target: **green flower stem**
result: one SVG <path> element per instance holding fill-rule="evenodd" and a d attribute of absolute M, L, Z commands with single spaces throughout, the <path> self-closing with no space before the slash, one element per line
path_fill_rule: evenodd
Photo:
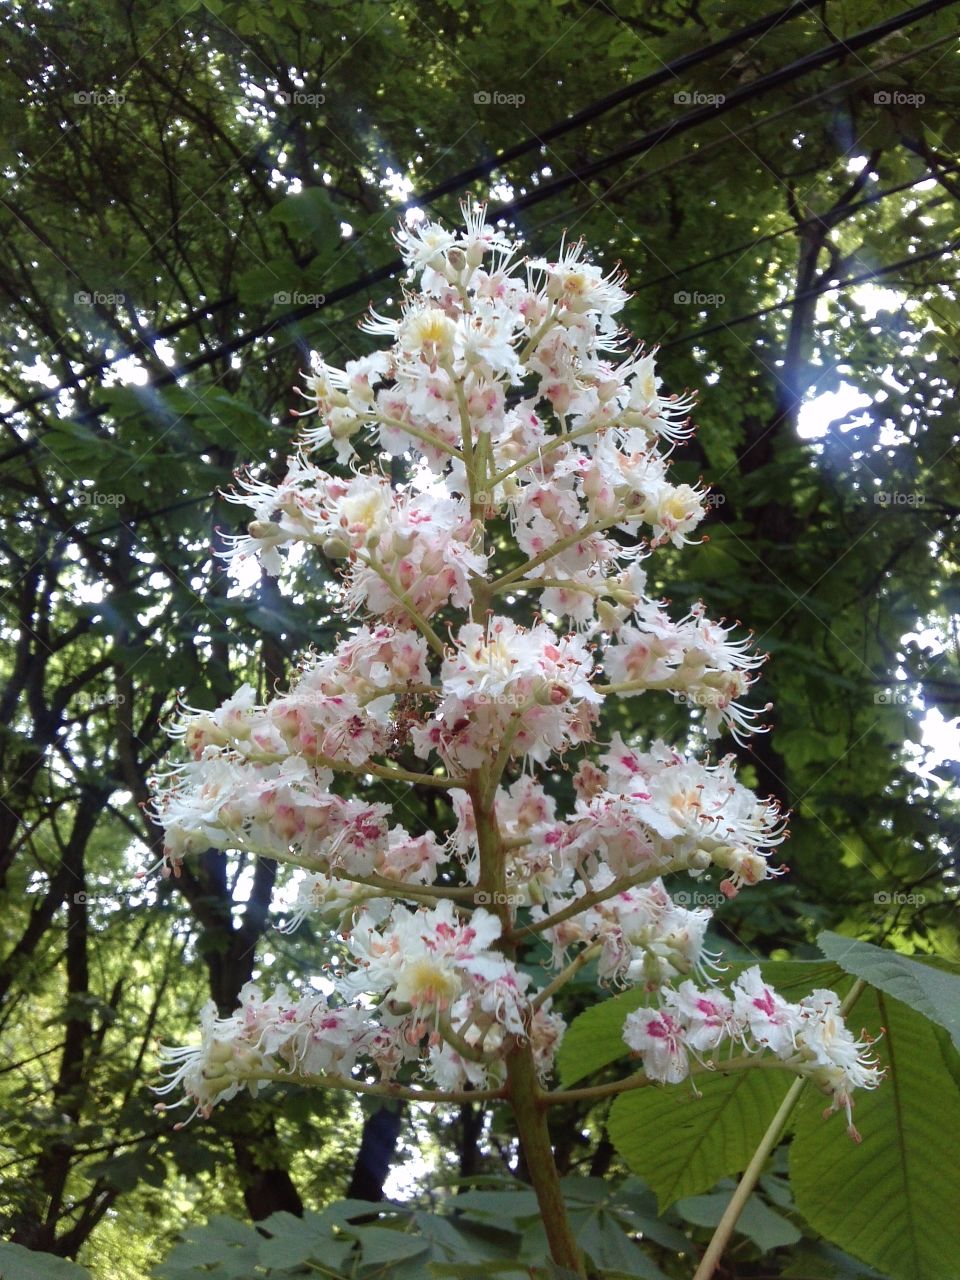
<path fill-rule="evenodd" d="M 583 949 L 547 986 L 540 990 L 532 1002 L 532 1008 L 536 1010 L 543 1006 L 553 995 L 571 980 L 582 967 L 599 954 L 602 949 L 602 944 L 597 943 Z"/>
<path fill-rule="evenodd" d="M 387 780 L 406 781 L 412 784 L 438 787 L 446 789 L 465 788 L 465 783 L 463 779 L 438 777 L 434 775 L 411 771 L 398 767 L 368 763 L 354 765 L 319 755 L 312 761 L 319 767 L 327 767 L 336 770 L 351 772 L 362 775 L 368 773 Z"/>
<path fill-rule="evenodd" d="M 435 448 L 456 458 L 462 458 L 462 452 L 431 433 L 402 420 L 376 412 L 373 417 L 370 425 L 381 423 L 399 430 L 425 442 Z"/>
<path fill-rule="evenodd" d="M 392 685 L 376 689 L 358 700 L 360 706 L 365 707 L 369 704 L 385 696 L 407 696 L 412 695 L 423 696 L 442 697 L 442 691 L 439 687 L 428 684 L 407 684 L 405 685 Z"/>
<path fill-rule="evenodd" d="M 357 558 L 376 572 L 403 606 L 411 619 L 427 640 L 430 645 L 439 656 L 444 657 L 444 645 L 431 626 L 412 602 L 408 594 L 393 574 L 389 573 L 373 555 L 369 556 L 357 551 Z"/>
<path fill-rule="evenodd" d="M 529 338 L 519 353 L 519 359 L 522 364 L 533 352 L 548 332 L 555 326 L 559 318 L 555 307 L 534 333 Z"/>
<path fill-rule="evenodd" d="M 589 892 L 553 914 L 519 928 L 510 930 L 510 939 L 514 942 L 521 941 L 551 928 L 606 900 L 639 885 L 653 880 L 673 870 L 673 864 L 668 864 L 647 868 L 630 876 L 621 877 L 602 889 Z"/>
<path fill-rule="evenodd" d="M 594 586 L 573 581 L 569 579 L 545 578 L 538 578 L 521 583 L 512 583 L 494 588 L 497 592 L 506 590 L 523 591 L 534 591 L 549 588 L 576 591 L 596 597 L 600 597 L 604 595 L 609 587 L 609 583 L 599 586 Z"/>
<path fill-rule="evenodd" d="M 555 1090 L 543 1095 L 547 1106 L 603 1099 L 658 1083 L 647 1076 L 641 1071 L 620 1080 L 601 1085 L 565 1090 Z M 788 1071 L 794 1070 L 789 1063 L 779 1059 L 749 1054 L 715 1063 L 703 1064 L 691 1063 L 690 1076 L 714 1075 L 728 1075 L 754 1069 L 764 1069 Z"/>
<path fill-rule="evenodd" d="M 454 1030 L 447 1019 L 441 1018 L 438 1023 L 438 1030 L 443 1039 L 454 1049 L 461 1058 L 477 1063 L 488 1064 L 497 1060 L 497 1055 L 486 1054 L 479 1046 L 473 1046 L 460 1034 Z"/>
<path fill-rule="evenodd" d="M 345 772 L 360 775 L 368 774 L 389 780 L 408 782 L 412 784 L 439 787 L 446 789 L 466 789 L 466 780 L 458 778 L 440 777 L 408 770 L 398 767 L 376 764 L 369 761 L 358 765 L 319 754 L 309 755 L 309 762 L 316 768 L 328 768 L 335 772 Z M 289 754 L 247 749 L 247 744 L 234 740 L 238 751 L 248 760 L 255 763 L 279 763 L 289 758 Z"/>
<path fill-rule="evenodd" d="M 612 424 L 604 423 L 600 425 L 593 424 L 581 427 L 556 438 L 539 449 L 528 453 L 517 462 L 497 473 L 490 478 L 491 489 L 521 469 L 538 461 L 558 448 L 578 438 L 598 433 L 608 428 Z"/>
<path fill-rule="evenodd" d="M 452 362 L 441 362 L 441 366 L 446 371 L 454 387 L 458 406 L 461 431 L 461 450 L 467 476 L 471 514 L 477 515 L 477 486 L 476 481 L 473 431 L 463 381 L 455 375 Z"/>
<path fill-rule="evenodd" d="M 626 510 L 613 517 L 598 518 L 579 528 L 575 532 L 560 539 L 544 551 L 528 560 L 523 564 L 498 578 L 491 585 L 491 592 L 497 592 L 524 577 L 527 573 L 552 559 L 563 551 L 595 533 L 604 531 L 626 522 L 642 518 L 642 510 Z"/>
<path fill-rule="evenodd" d="M 509 722 L 504 731 L 502 741 L 496 757 L 487 773 L 484 800 L 492 806 L 504 771 L 509 761 L 514 741 L 522 725 L 523 713 L 531 707 L 533 702 L 526 702 L 513 711 Z"/>
<path fill-rule="evenodd" d="M 582 1256 L 567 1215 L 546 1117 L 545 1096 L 539 1086 L 530 1040 L 517 1041 L 506 1059 L 507 1078 L 506 1093 L 513 1112 L 526 1166 L 538 1201 L 552 1257 L 556 1263 L 581 1277 L 586 1275 Z M 510 931 L 511 918 L 506 889 L 506 858 L 486 770 L 477 770 L 471 777 L 469 792 L 473 806 L 480 860 L 478 890 L 486 892 L 502 922 L 501 950 L 510 958 L 515 958 L 515 949 Z"/>
<path fill-rule="evenodd" d="M 469 911 L 477 890 L 470 886 L 424 885 L 395 880 L 375 873 L 365 876 L 332 870 L 330 874 L 341 880 L 372 888 L 373 892 L 364 895 L 356 901 L 365 901 L 380 897 L 408 899 L 431 904 L 446 898 L 461 902 L 461 910 Z M 327 873 L 318 863 L 318 859 L 299 855 L 289 851 L 282 853 L 275 850 L 254 845 L 238 837 L 231 847 L 235 852 L 243 852 L 296 866 L 309 871 Z"/>
<path fill-rule="evenodd" d="M 598 683 L 593 686 L 596 691 L 605 696 L 615 694 L 620 695 L 650 691 L 668 691 L 678 687 L 677 673 L 673 673 L 671 676 L 657 681 L 631 681 L 614 684 L 606 684 Z"/>

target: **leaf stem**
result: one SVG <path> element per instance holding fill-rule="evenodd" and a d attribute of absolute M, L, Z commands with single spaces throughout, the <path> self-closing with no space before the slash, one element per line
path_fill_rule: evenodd
<path fill-rule="evenodd" d="M 767 1160 L 780 1139 L 787 1122 L 800 1097 L 806 1081 L 806 1076 L 800 1076 L 790 1086 L 778 1110 L 765 1133 L 730 1200 L 694 1275 L 693 1280 L 711 1280 L 720 1262 L 741 1214 L 760 1177 Z M 862 980 L 857 980 L 840 1006 L 840 1013 L 845 1017 L 866 986 Z"/>
<path fill-rule="evenodd" d="M 736 1189 L 721 1219 L 694 1275 L 693 1280 L 709 1280 L 713 1276 L 740 1216 L 757 1183 L 769 1156 L 776 1145 L 806 1083 L 804 1077 L 798 1077 L 790 1086 L 779 1108 L 767 1129 Z"/>

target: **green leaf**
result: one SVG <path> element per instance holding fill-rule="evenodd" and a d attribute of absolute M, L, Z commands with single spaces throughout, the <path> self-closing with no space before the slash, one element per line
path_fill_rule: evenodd
<path fill-rule="evenodd" d="M 678 1199 L 711 1188 L 721 1177 L 744 1170 L 782 1101 L 790 1077 L 774 1070 L 750 1070 L 728 1076 L 697 1076 L 700 1098 L 693 1095 L 689 1084 L 677 1087 L 650 1087 L 620 1095 L 612 1105 L 608 1125 L 609 1137 L 630 1168 L 651 1184 L 661 1210 Z"/>
<path fill-rule="evenodd" d="M 31 1250 L 17 1244 L 0 1242 L 0 1280 L 90 1280 L 91 1273 L 84 1267 L 53 1255 Z"/>
<path fill-rule="evenodd" d="M 803 1240 L 791 1251 L 790 1259 L 782 1273 L 784 1280 L 809 1280 L 812 1275 L 821 1280 L 887 1280 L 880 1273 L 865 1264 L 860 1263 L 842 1251 L 822 1242 Z"/>
<path fill-rule="evenodd" d="M 818 944 L 825 955 L 846 971 L 893 996 L 927 1018 L 947 1029 L 956 1047 L 960 1050 L 960 976 L 878 947 L 830 932 L 819 934 Z"/>
<path fill-rule="evenodd" d="M 223 1215 L 216 1215 L 204 1225 L 187 1230 L 184 1242 L 175 1247 L 154 1274 L 162 1280 L 177 1280 L 181 1277 L 192 1277 L 200 1274 L 214 1276 L 219 1280 L 246 1280 L 254 1273 L 258 1258 L 258 1248 L 261 1238 L 252 1227 Z"/>
<path fill-rule="evenodd" d="M 501 1222 L 505 1220 L 514 1221 L 537 1216 L 539 1212 L 539 1207 L 535 1193 L 529 1188 L 516 1191 L 469 1191 L 457 1197 L 456 1202 L 457 1209 L 468 1209 L 474 1215 L 480 1217 L 490 1217 Z"/>
<path fill-rule="evenodd" d="M 440 1263 L 432 1262 L 427 1265 L 430 1276 L 443 1277 L 451 1277 L 457 1280 L 477 1280 L 478 1274 L 476 1263 Z M 521 1268 L 513 1261 L 504 1261 L 502 1262 L 485 1262 L 481 1274 L 485 1277 L 496 1277 L 500 1280 L 530 1280 L 530 1271 L 526 1268 Z"/>
<path fill-rule="evenodd" d="M 736 1224 L 736 1231 L 748 1237 L 763 1252 L 797 1243 L 801 1238 L 802 1233 L 790 1220 L 774 1211 L 758 1196 L 752 1195 L 747 1201 Z M 678 1201 L 675 1207 L 684 1219 L 696 1225 L 713 1228 L 718 1225 L 729 1203 L 733 1187 L 732 1183 L 728 1189 L 713 1194 L 690 1197 Z"/>
<path fill-rule="evenodd" d="M 367 1227 L 347 1228 L 361 1242 L 363 1266 L 380 1265 L 412 1258 L 427 1251 L 430 1246 L 426 1240 L 384 1227 L 373 1225 Z"/>
<path fill-rule="evenodd" d="M 570 1226 L 579 1245 L 601 1272 L 639 1278 L 639 1280 L 665 1280 L 663 1274 L 628 1233 L 638 1231 L 633 1214 L 623 1208 L 619 1198 L 620 1189 L 599 1178 L 569 1176 L 561 1182 Z M 535 1264 L 550 1254 L 543 1220 L 538 1216 L 529 1225 L 523 1235 L 521 1257 Z M 680 1235 L 681 1249 L 685 1250 L 689 1242 Z"/>
<path fill-rule="evenodd" d="M 478 1274 L 476 1263 L 440 1263 L 432 1262 L 427 1265 L 430 1276 L 443 1277 L 451 1277 L 457 1280 L 477 1280 Z M 496 1277 L 500 1280 L 530 1280 L 530 1271 L 526 1268 L 519 1268 L 515 1262 L 484 1262 L 482 1276 Z"/>
<path fill-rule="evenodd" d="M 622 1038 L 623 1024 L 627 1015 L 645 1003 L 646 993 L 639 987 L 592 1006 L 573 1020 L 562 1041 L 557 1059 L 557 1068 L 562 1086 L 568 1087 L 594 1072 L 627 1055 L 629 1051 Z"/>
<path fill-rule="evenodd" d="M 631 1232 L 642 1234 L 646 1238 L 676 1253 L 689 1251 L 689 1240 L 677 1227 L 657 1214 L 656 1198 L 650 1188 L 640 1178 L 628 1177 L 616 1190 L 611 1199 L 611 1205 L 622 1221 L 628 1222 Z"/>
<path fill-rule="evenodd" d="M 267 302 L 280 306 L 290 306 L 290 302 L 283 303 L 282 294 L 292 295 L 297 289 L 302 287 L 303 276 L 302 269 L 289 259 L 277 258 L 268 263 L 253 266 L 239 276 L 237 282 L 237 292 L 242 302 L 257 304 Z"/>
<path fill-rule="evenodd" d="M 856 1006 L 856 1020 L 874 1034 L 886 1030 L 877 1048 L 889 1071 L 877 1090 L 856 1095 L 856 1122 L 864 1140 L 859 1146 L 850 1140 L 842 1122 L 822 1120 L 820 1102 L 812 1095 L 799 1110 L 790 1156 L 791 1179 L 798 1209 L 814 1228 L 843 1249 L 873 1265 L 894 1280 L 940 1280 L 960 1275 L 960 1245 L 957 1233 L 957 1206 L 960 1202 L 960 1094 L 953 1076 L 958 1057 L 947 1037 L 924 1016 L 881 991 L 867 991 Z"/>
<path fill-rule="evenodd" d="M 313 187 L 285 197 L 271 212 L 271 217 L 282 222 L 295 234 L 307 240 L 318 248 L 332 248 L 341 241 L 340 219 L 333 207 L 325 190 Z"/>
<path fill-rule="evenodd" d="M 615 1217 L 603 1209 L 590 1216 L 576 1234 L 578 1243 L 596 1267 L 604 1271 L 613 1271 L 620 1275 L 637 1277 L 641 1280 L 665 1280 L 663 1273 L 646 1255 L 641 1247 L 629 1238 Z"/>
<path fill-rule="evenodd" d="M 329 1218 L 322 1214 L 307 1212 L 302 1219 L 286 1212 L 277 1212 L 258 1224 L 271 1233 L 271 1238 L 262 1240 L 259 1246 L 258 1259 L 263 1265 L 273 1268 L 290 1268 L 311 1259 L 333 1269 L 341 1268 L 351 1252 L 352 1244 L 348 1241 L 334 1238 L 331 1233 Z"/>

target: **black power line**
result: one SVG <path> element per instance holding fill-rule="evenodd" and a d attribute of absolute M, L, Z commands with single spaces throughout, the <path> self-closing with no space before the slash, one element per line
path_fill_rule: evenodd
<path fill-rule="evenodd" d="M 660 351 L 684 344 L 720 330 L 730 329 L 753 320 L 784 310 L 797 303 L 861 284 L 913 265 L 932 260 L 960 248 L 960 237 L 934 249 L 911 255 L 896 262 L 860 273 L 833 284 L 819 283 L 778 303 L 742 314 L 728 321 L 717 322 L 658 345 Z"/>
<path fill-rule="evenodd" d="M 508 209 L 511 214 L 587 180 L 608 168 L 649 150 L 660 143 L 716 119 L 755 97 L 818 69 L 837 59 L 870 46 L 886 36 L 954 4 L 958 0 L 926 0 L 926 2 L 855 34 L 845 40 L 838 40 L 766 75 L 757 78 L 726 96 L 719 103 L 705 105 L 649 131 L 637 139 L 570 174 L 562 176 L 511 202 Z"/>
<path fill-rule="evenodd" d="M 671 136 L 687 131 L 715 119 L 718 114 L 825 65 L 835 59 L 864 48 L 890 34 L 952 4 L 958 0 L 927 0 L 924 4 L 916 6 L 843 40 L 839 40 L 765 76 L 759 77 L 717 105 L 698 108 L 649 132 L 626 147 L 599 159 L 577 174 L 567 175 L 491 210 L 493 216 L 503 218 L 548 199 L 604 169 L 651 147 Z M 327 294 L 323 304 L 304 306 L 239 335 L 211 351 L 204 352 L 152 380 L 149 387 L 156 388 L 174 383 L 184 375 L 244 348 L 260 338 L 314 316 L 320 311 L 389 278 L 404 267 L 400 257 Z M 1 457 L 0 464 L 32 450 L 39 442 L 35 439 L 25 441 Z M 73 418 L 75 424 L 90 421 L 103 415 L 106 409 L 96 408 Z M 902 61 L 923 51 L 918 48 L 896 61 Z M 45 394 L 47 398 L 66 388 L 66 384 Z M 861 79 L 872 72 L 869 68 L 853 79 Z M 835 93 L 840 86 L 833 85 L 825 93 Z M 675 163 L 686 162 L 692 155 Z"/>
<path fill-rule="evenodd" d="M 640 282 L 632 292 L 637 293 L 661 283 L 678 279 L 692 272 L 734 256 L 743 254 L 786 235 L 799 233 L 804 228 L 822 225 L 824 219 L 818 215 L 812 215 L 786 227 L 680 267 L 676 270 Z M 844 208 L 844 222 L 852 213 L 881 201 L 891 195 L 915 188 L 925 182 L 936 181 L 936 175 L 929 170 L 920 176 L 874 192 L 860 200 L 851 203 Z M 959 165 L 945 165 L 942 172 L 951 173 L 958 169 Z"/>
<path fill-rule="evenodd" d="M 417 198 L 417 204 L 431 205 L 445 195 L 461 190 L 478 178 L 487 176 L 510 161 L 542 148 L 545 143 L 576 129 L 622 104 L 680 76 L 684 72 L 755 37 L 759 38 L 777 26 L 812 9 L 818 0 L 794 0 L 791 4 L 734 32 L 730 35 L 683 56 L 615 92 L 596 100 L 578 112 L 538 133 L 532 133 L 522 141 L 458 173 L 429 189 Z M 189 314 L 151 333 L 151 341 L 170 337 L 190 326 L 199 317 L 214 314 L 239 300 L 235 293 L 193 311 Z M 145 351 L 148 343 L 129 344 L 107 359 L 91 362 L 76 372 L 74 380 L 84 380 L 127 357 Z M 0 414 L 0 418 L 6 418 L 54 398 L 73 384 L 62 383 L 25 399 L 12 409 Z M 384 277 L 377 272 L 374 277 L 365 277 L 364 282 L 377 283 Z"/>
<path fill-rule="evenodd" d="M 522 196 L 491 209 L 492 217 L 507 218 L 524 209 L 543 202 L 596 174 L 650 148 L 659 142 L 713 120 L 717 115 L 821 67 L 835 59 L 863 48 L 912 23 L 957 2 L 953 0 L 927 0 L 924 4 L 914 7 L 844 40 L 840 40 L 766 76 L 759 77 L 725 99 L 721 105 L 698 108 L 651 131 L 627 146 L 599 159 L 576 174 L 565 175 Z M 314 316 L 317 312 L 384 281 L 403 269 L 403 260 L 398 257 L 379 268 L 325 295 L 324 304 L 300 307 L 278 318 L 239 335 L 211 351 L 202 353 L 154 380 L 152 386 L 167 385 L 181 376 L 238 351 L 273 332 Z M 838 86 L 831 86 L 827 93 L 836 92 Z"/>
<path fill-rule="evenodd" d="M 658 344 L 659 352 L 694 341 L 701 337 L 722 329 L 730 329 L 753 320 L 784 310 L 798 302 L 830 293 L 835 293 L 923 262 L 930 261 L 960 248 L 960 237 L 939 247 L 919 254 L 910 255 L 898 261 L 852 276 L 833 284 L 820 285 L 798 293 L 778 303 L 691 332 L 670 341 Z M 87 538 L 98 538 L 107 534 L 192 505 L 196 505 L 209 499 L 209 492 L 192 498 L 185 498 L 166 506 L 88 533 Z"/>
<path fill-rule="evenodd" d="M 417 203 L 432 203 L 442 196 L 461 189 L 468 183 L 490 174 L 516 158 L 542 148 L 548 142 L 603 115 L 618 106 L 672 79 L 678 79 L 683 72 L 754 37 L 759 38 L 777 26 L 816 7 L 817 0 L 801 0 L 736 31 L 721 40 L 682 56 L 658 70 L 598 100 L 559 123 L 511 147 L 430 189 Z"/>

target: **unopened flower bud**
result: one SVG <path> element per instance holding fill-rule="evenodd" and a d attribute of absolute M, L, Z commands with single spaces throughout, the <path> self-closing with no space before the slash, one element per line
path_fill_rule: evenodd
<path fill-rule="evenodd" d="M 234 1050 L 233 1046 L 230 1042 L 222 1040 L 213 1040 L 208 1051 L 208 1060 L 212 1063 L 222 1064 L 230 1061 L 234 1055 Z"/>
<path fill-rule="evenodd" d="M 619 628 L 623 621 L 622 610 L 612 606 L 608 601 L 600 599 L 597 605 L 598 620 L 603 631 L 614 632 Z"/>
<path fill-rule="evenodd" d="M 281 527 L 275 522 L 269 521 L 253 520 L 248 526 L 248 534 L 253 538 L 260 540 L 265 540 L 276 537 L 281 536 L 282 532 Z"/>
<path fill-rule="evenodd" d="M 361 420 L 354 410 L 347 408 L 335 408 L 329 415 L 329 426 L 332 439 L 348 439 L 361 427 Z"/>
<path fill-rule="evenodd" d="M 340 559 L 347 558 L 350 554 L 350 548 L 347 543 L 340 539 L 335 537 L 329 537 L 323 541 L 321 550 L 327 558 L 334 559 Z"/>
<path fill-rule="evenodd" d="M 549 682 L 543 681 L 535 692 L 534 699 L 537 705 L 546 706 L 561 706 L 570 699 L 570 689 L 557 682 Z"/>
<path fill-rule="evenodd" d="M 639 598 L 635 593 L 623 588 L 613 588 L 609 593 L 614 600 L 628 608 L 635 608 L 639 602 Z"/>

